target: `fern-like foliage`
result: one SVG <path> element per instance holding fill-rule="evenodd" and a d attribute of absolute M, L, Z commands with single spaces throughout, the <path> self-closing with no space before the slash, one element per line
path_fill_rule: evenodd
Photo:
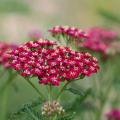
<path fill-rule="evenodd" d="M 31 103 L 23 105 L 23 107 L 16 112 L 10 115 L 8 119 L 9 120 L 52 120 L 48 117 L 44 117 L 46 116 L 41 115 L 41 110 L 40 112 L 41 105 L 43 101 L 42 102 L 39 98 L 37 99 Z M 74 120 L 75 114 L 76 113 L 68 113 L 70 114 L 64 113 L 65 114 L 61 116 L 57 116 L 55 120 Z"/>
<path fill-rule="evenodd" d="M 40 114 L 40 113 L 40 108 L 39 110 L 38 109 L 39 106 L 39 109 L 41 104 L 42 104 L 42 100 L 41 102 L 40 98 L 39 98 L 35 100 L 31 103 L 23 105 L 23 107 L 16 112 L 10 115 L 11 116 L 7 119 L 10 120 L 43 120 Z M 38 111 L 39 111 L 39 112 L 36 112 Z"/>
<path fill-rule="evenodd" d="M 74 112 L 72 113 L 66 114 L 62 116 L 61 116 L 56 120 L 74 120 L 75 116 L 76 113 Z"/>

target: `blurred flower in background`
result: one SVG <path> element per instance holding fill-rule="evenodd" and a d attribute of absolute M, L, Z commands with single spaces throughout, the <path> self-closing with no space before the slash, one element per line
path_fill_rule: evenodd
<path fill-rule="evenodd" d="M 107 113 L 106 116 L 108 120 L 120 120 L 120 109 L 113 109 Z"/>
<path fill-rule="evenodd" d="M 117 40 L 117 33 L 111 30 L 105 28 L 97 27 L 93 27 L 95 28 L 90 28 L 88 31 L 88 39 L 85 40 L 82 44 L 82 46 L 94 51 L 101 52 L 103 54 L 107 54 L 108 50 L 111 46 L 112 43 Z"/>
<path fill-rule="evenodd" d="M 6 43 L 4 42 L 0 42 L 0 65 L 2 65 L 6 68 L 10 67 L 9 61 L 10 55 L 7 53 L 11 50 L 13 50 L 17 48 L 17 45 L 13 44 Z"/>

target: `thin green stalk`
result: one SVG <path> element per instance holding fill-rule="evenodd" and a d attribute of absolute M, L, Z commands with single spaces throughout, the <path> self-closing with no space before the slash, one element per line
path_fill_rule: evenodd
<path fill-rule="evenodd" d="M 49 101 L 52 101 L 52 87 L 53 86 L 49 85 Z"/>
<path fill-rule="evenodd" d="M 4 90 L 5 92 L 5 90 L 11 83 L 15 78 L 16 77 L 16 73 L 12 73 L 12 71 L 9 71 L 9 75 L 8 79 L 4 85 L 0 88 L 0 92 L 1 94 Z"/>
<path fill-rule="evenodd" d="M 2 120 L 6 120 L 7 109 L 8 97 L 8 93 L 7 89 L 10 84 L 14 79 L 13 78 L 15 77 L 15 73 L 12 73 L 11 69 L 9 72 L 9 76 L 7 81 L 3 87 L 2 88 L 0 92 L 4 93 L 3 94 L 3 102 L 2 106 L 3 104 L 2 113 Z"/>
<path fill-rule="evenodd" d="M 106 91 L 105 92 L 104 97 L 103 95 L 103 100 L 101 101 L 100 110 L 98 114 L 97 113 L 97 117 L 96 120 L 101 120 L 101 116 L 105 105 L 107 100 L 108 100 L 109 95 L 111 91 L 112 81 L 111 81 Z"/>
<path fill-rule="evenodd" d="M 8 79 L 10 80 L 7 80 L 5 84 L 0 88 L 0 92 L 1 94 L 4 90 L 5 92 L 5 89 L 9 86 L 13 79 Z"/>
<path fill-rule="evenodd" d="M 58 100 L 61 95 L 64 91 L 68 85 L 69 84 L 72 82 L 74 82 L 78 80 L 83 79 L 82 75 L 80 78 L 76 79 L 73 80 L 73 79 L 69 81 L 67 81 L 63 87 L 61 89 L 56 98 Z"/>
<path fill-rule="evenodd" d="M 4 76 L 4 75 L 6 72 L 5 68 L 0 74 L 0 77 Z"/>
<path fill-rule="evenodd" d="M 58 100 L 61 95 L 66 88 L 70 82 L 65 82 L 67 83 L 63 86 L 58 94 L 56 99 Z"/>
<path fill-rule="evenodd" d="M 43 95 L 38 89 L 30 80 L 26 78 L 25 80 L 30 84 L 39 95 L 42 100 L 43 100 L 44 102 L 45 98 Z"/>
<path fill-rule="evenodd" d="M 52 120 L 56 120 L 57 119 L 57 115 L 55 115 Z"/>
<path fill-rule="evenodd" d="M 4 93 L 2 97 L 3 98 L 2 101 L 2 108 L 1 115 L 0 119 L 2 120 L 6 120 L 7 113 L 7 109 L 8 99 L 8 90 L 7 90 L 5 91 L 4 92 Z"/>

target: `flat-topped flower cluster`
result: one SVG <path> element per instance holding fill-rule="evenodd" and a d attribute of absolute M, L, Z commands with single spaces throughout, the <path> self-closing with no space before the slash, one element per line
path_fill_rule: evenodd
<path fill-rule="evenodd" d="M 42 39 L 35 41 L 31 41 L 19 46 L 17 49 L 10 52 L 11 56 L 10 61 L 11 67 L 15 69 L 17 71 L 23 76 L 26 77 L 30 77 L 37 76 L 39 79 L 39 83 L 42 84 L 51 84 L 56 86 L 60 85 L 61 82 L 66 81 L 67 81 L 78 78 L 80 75 L 89 76 L 92 74 L 97 72 L 99 68 L 97 59 L 90 54 L 88 53 L 74 51 L 67 47 L 62 47 L 57 45 L 55 42 L 43 39 Z"/>

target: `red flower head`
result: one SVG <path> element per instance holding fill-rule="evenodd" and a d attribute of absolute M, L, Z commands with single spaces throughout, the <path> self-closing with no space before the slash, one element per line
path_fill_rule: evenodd
<path fill-rule="evenodd" d="M 106 114 L 106 116 L 108 119 L 109 120 L 120 120 L 120 110 L 118 109 L 112 109 L 111 111 Z"/>
<path fill-rule="evenodd" d="M 8 51 L 15 49 L 17 46 L 12 44 L 8 44 L 4 42 L 0 42 L 0 63 L 2 66 L 3 64 L 5 68 L 6 68 L 10 67 L 9 60 L 10 54 L 9 56 Z"/>
<path fill-rule="evenodd" d="M 83 46 L 92 50 L 98 51 L 104 53 L 102 54 L 106 54 L 108 49 L 113 41 L 117 38 L 117 34 L 114 32 L 107 29 L 101 28 L 94 27 L 96 28 L 91 28 L 88 32 L 88 37 L 89 35 L 88 39 L 87 39 L 82 43 L 82 47 Z"/>
<path fill-rule="evenodd" d="M 40 39 L 40 40 L 32 42 L 31 41 L 24 44 L 20 46 L 15 50 L 14 49 L 11 53 L 11 66 L 16 70 L 23 76 L 28 77 L 37 76 L 39 79 L 39 83 L 42 84 L 50 84 L 58 86 L 60 83 L 66 80 L 70 80 L 78 78 L 81 75 L 89 76 L 93 73 L 95 73 L 97 72 L 99 68 L 97 59 L 93 57 L 88 53 L 83 53 L 74 51 L 69 48 L 56 46 L 56 43 L 51 41 Z"/>
<path fill-rule="evenodd" d="M 78 28 L 66 26 L 56 26 L 54 27 L 50 29 L 49 28 L 49 32 L 53 35 L 51 36 L 55 37 L 62 43 L 61 39 L 59 39 L 61 35 L 62 37 L 63 35 L 64 40 L 66 40 L 66 44 L 68 45 L 69 44 L 73 44 L 73 42 L 76 46 L 76 43 L 80 42 L 87 38 L 87 34 L 85 32 Z"/>

